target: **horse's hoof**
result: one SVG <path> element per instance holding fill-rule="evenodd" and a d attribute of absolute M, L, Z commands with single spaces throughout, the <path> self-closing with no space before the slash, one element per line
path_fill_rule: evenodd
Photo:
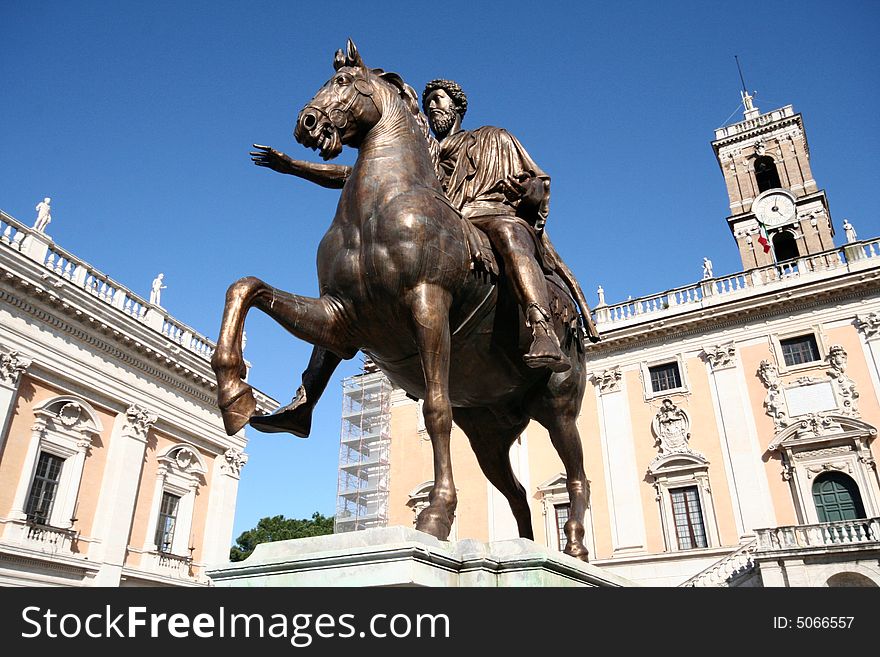
<path fill-rule="evenodd" d="M 253 415 L 256 409 L 256 401 L 249 385 L 243 384 L 245 387 L 230 401 L 220 406 L 221 414 L 226 432 L 231 436 L 239 432 L 248 422 Z"/>
<path fill-rule="evenodd" d="M 446 514 L 427 507 L 419 515 L 416 524 L 416 529 L 431 535 L 443 541 L 447 540 L 451 530 L 451 521 Z"/>
<path fill-rule="evenodd" d="M 561 358 L 551 356 L 526 354 L 523 358 L 526 365 L 532 368 L 546 368 L 555 373 L 559 373 L 567 371 L 572 367 L 568 358 L 564 356 Z"/>
<path fill-rule="evenodd" d="M 564 550 L 564 553 L 569 555 L 584 562 L 589 562 L 589 551 L 581 544 L 573 544 L 569 542 L 569 543 Z"/>
<path fill-rule="evenodd" d="M 313 406 L 308 401 L 304 388 L 301 386 L 295 399 L 289 404 L 280 408 L 270 415 L 258 415 L 251 418 L 249 422 L 252 427 L 262 432 L 271 433 L 288 432 L 299 437 L 305 438 L 309 436 L 312 420 Z"/>

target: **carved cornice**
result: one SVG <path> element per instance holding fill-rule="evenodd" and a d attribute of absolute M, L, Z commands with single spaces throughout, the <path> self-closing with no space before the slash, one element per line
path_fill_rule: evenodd
<path fill-rule="evenodd" d="M 863 333 L 866 340 L 873 340 L 880 337 L 880 313 L 876 312 L 871 312 L 865 315 L 858 315 L 856 318 L 856 325 Z"/>
<path fill-rule="evenodd" d="M 834 344 L 830 347 L 828 358 L 831 369 L 827 371 L 828 376 L 835 382 L 843 414 L 858 417 L 858 407 L 859 393 L 856 389 L 855 382 L 846 375 L 847 359 L 847 353 L 842 346 Z"/>
<path fill-rule="evenodd" d="M 619 366 L 615 366 L 593 375 L 593 381 L 595 385 L 599 387 L 600 394 L 616 392 L 620 391 L 620 382 L 622 379 L 622 372 Z"/>
<path fill-rule="evenodd" d="M 789 425 L 787 405 L 782 391 L 777 368 L 771 361 L 765 360 L 761 360 L 757 373 L 764 384 L 768 391 L 764 404 L 767 415 L 773 419 L 774 425 L 777 431 Z"/>
<path fill-rule="evenodd" d="M 221 465 L 221 471 L 235 477 L 239 477 L 242 469 L 248 460 L 248 455 L 239 450 L 234 448 L 229 448 L 224 454 L 224 458 L 225 462 Z"/>
<path fill-rule="evenodd" d="M 125 427 L 129 434 L 144 441 L 150 428 L 158 419 L 157 415 L 136 404 L 132 404 L 126 411 L 126 423 Z"/>
<path fill-rule="evenodd" d="M 0 383 L 5 383 L 13 388 L 18 382 L 22 373 L 24 373 L 32 363 L 31 359 L 26 358 L 19 352 L 14 350 L 8 351 L 4 349 L 0 352 Z"/>
<path fill-rule="evenodd" d="M 722 345 L 716 345 L 703 347 L 704 354 L 713 371 L 735 367 L 737 363 L 736 360 L 736 347 L 732 341 Z"/>

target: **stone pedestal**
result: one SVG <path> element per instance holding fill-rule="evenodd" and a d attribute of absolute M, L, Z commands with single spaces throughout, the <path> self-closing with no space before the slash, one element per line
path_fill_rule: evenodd
<path fill-rule="evenodd" d="M 540 587 L 612 587 L 637 586 L 632 582 L 525 539 L 504 540 L 487 544 L 469 539 L 445 543 L 425 533 L 407 527 L 388 527 L 331 535 L 259 544 L 249 559 L 210 570 L 206 573 L 217 587 L 361 587 L 382 586 L 483 587 L 531 586 Z"/>

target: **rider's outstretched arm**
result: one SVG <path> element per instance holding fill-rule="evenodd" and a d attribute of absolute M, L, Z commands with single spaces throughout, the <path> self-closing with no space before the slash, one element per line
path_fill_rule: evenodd
<path fill-rule="evenodd" d="M 253 144 L 254 148 L 259 150 L 250 152 L 251 159 L 256 165 L 266 167 L 282 173 L 297 176 L 324 187 L 334 189 L 341 189 L 351 172 L 351 167 L 337 164 L 324 164 L 292 159 L 287 155 L 268 146 Z"/>

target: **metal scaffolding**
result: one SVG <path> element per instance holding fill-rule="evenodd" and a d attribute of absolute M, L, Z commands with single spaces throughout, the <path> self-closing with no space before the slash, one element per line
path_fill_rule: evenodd
<path fill-rule="evenodd" d="M 386 377 L 367 359 L 363 373 L 343 379 L 343 401 L 335 525 L 335 533 L 385 526 L 388 518 L 391 399 L 392 386 Z"/>

